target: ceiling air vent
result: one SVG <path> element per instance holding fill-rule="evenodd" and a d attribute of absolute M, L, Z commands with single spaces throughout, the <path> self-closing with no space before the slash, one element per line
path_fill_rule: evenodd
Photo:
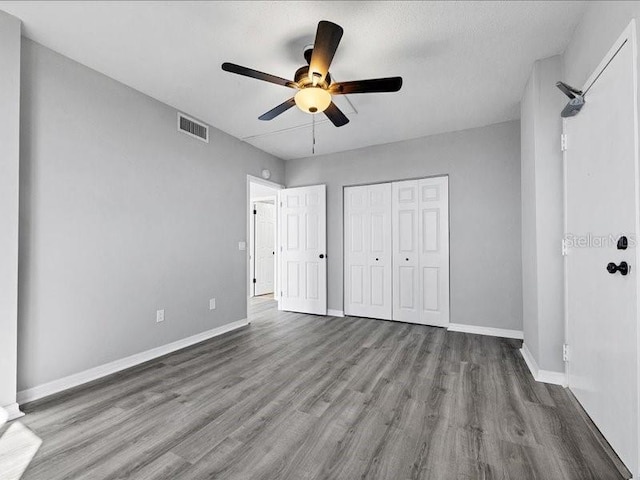
<path fill-rule="evenodd" d="M 181 113 L 178 113 L 178 130 L 188 135 L 198 139 L 207 143 L 209 142 L 209 135 L 208 137 L 209 130 L 208 126 L 189 117 Z"/>

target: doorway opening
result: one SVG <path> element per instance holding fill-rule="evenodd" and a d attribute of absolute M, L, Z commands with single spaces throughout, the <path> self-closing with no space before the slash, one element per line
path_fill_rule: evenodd
<path fill-rule="evenodd" d="M 247 182 L 247 213 L 248 217 L 247 234 L 247 264 L 248 276 L 247 293 L 250 312 L 253 299 L 278 301 L 278 252 L 276 247 L 277 243 L 278 221 L 278 204 L 277 200 L 278 190 L 283 189 L 281 185 L 257 177 L 249 176 Z"/>

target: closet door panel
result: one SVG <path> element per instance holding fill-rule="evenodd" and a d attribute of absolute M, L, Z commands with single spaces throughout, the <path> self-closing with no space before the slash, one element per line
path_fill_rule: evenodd
<path fill-rule="evenodd" d="M 361 315 L 367 310 L 368 300 L 368 267 L 366 246 L 367 238 L 367 227 L 366 214 L 368 206 L 368 201 L 366 187 L 351 187 L 345 189 L 344 197 L 345 207 L 345 238 L 344 242 L 345 256 L 345 314 L 352 315 Z"/>
<path fill-rule="evenodd" d="M 345 187 L 344 201 L 345 208 L 345 314 L 349 315 L 385 319 L 392 319 L 391 226 L 391 184 Z"/>
<path fill-rule="evenodd" d="M 369 261 L 369 302 L 369 317 L 390 320 L 392 316 L 392 224 L 391 213 L 392 209 L 391 194 L 391 183 L 384 184 L 372 185 L 367 187 L 369 202 L 369 210 L 368 221 L 370 236 L 368 257 Z"/>
<path fill-rule="evenodd" d="M 446 326 L 449 322 L 449 240 L 448 217 L 448 177 L 436 177 L 419 180 L 420 199 L 419 204 L 420 216 L 420 262 L 421 274 L 420 323 L 438 326 Z"/>
<path fill-rule="evenodd" d="M 418 248 L 419 230 L 418 214 L 419 210 L 419 181 L 413 181 L 393 182 L 392 187 L 392 204 L 393 208 L 392 221 L 393 229 L 393 320 L 416 323 L 420 322 L 419 287 L 419 252 Z"/>

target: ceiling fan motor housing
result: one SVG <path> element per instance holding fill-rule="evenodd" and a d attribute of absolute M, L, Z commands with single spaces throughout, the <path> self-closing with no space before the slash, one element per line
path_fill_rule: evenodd
<path fill-rule="evenodd" d="M 307 65 L 299 68 L 295 73 L 294 80 L 301 88 L 307 87 L 313 84 L 312 80 L 309 76 L 309 66 Z M 331 82 L 331 76 L 328 72 L 324 80 L 325 81 L 318 82 L 316 86 L 326 89 L 328 88 Z"/>

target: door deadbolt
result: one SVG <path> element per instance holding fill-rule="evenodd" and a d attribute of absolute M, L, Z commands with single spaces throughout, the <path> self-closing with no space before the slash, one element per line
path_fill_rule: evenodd
<path fill-rule="evenodd" d="M 628 240 L 626 236 L 621 236 L 618 241 L 617 244 L 617 249 L 620 250 L 626 250 L 628 247 Z"/>

